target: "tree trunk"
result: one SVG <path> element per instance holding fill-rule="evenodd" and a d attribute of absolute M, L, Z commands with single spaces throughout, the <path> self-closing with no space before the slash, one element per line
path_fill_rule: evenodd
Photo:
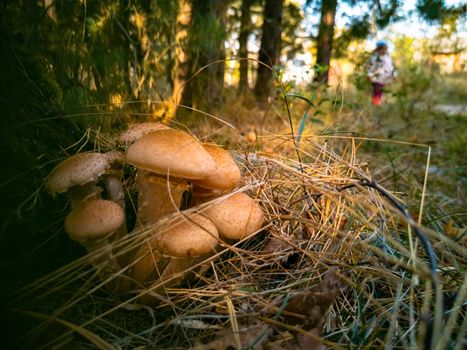
<path fill-rule="evenodd" d="M 262 62 L 258 65 L 257 74 L 257 80 L 255 88 L 255 94 L 259 102 L 266 102 L 271 88 L 271 83 L 272 73 L 271 68 L 275 66 L 279 61 L 280 56 L 281 34 L 281 24 L 283 8 L 283 0 L 266 0 L 264 11 L 261 46 L 259 54 L 259 61 Z"/>
<path fill-rule="evenodd" d="M 190 0 L 178 0 L 178 12 L 176 22 L 176 32 L 175 39 L 176 43 L 175 54 L 175 62 L 173 86 L 173 93 L 166 112 L 166 118 L 171 119 L 175 114 L 179 104 L 191 104 L 191 92 L 186 83 L 191 74 L 190 63 L 190 55 L 188 46 L 190 26 L 192 21 L 192 8 Z"/>
<path fill-rule="evenodd" d="M 239 67 L 239 80 L 238 91 L 240 95 L 248 90 L 248 71 L 249 63 L 247 59 L 248 57 L 248 38 L 251 32 L 251 15 L 250 8 L 252 0 L 242 0 L 241 9 L 241 14 L 239 39 L 239 48 L 238 57 L 240 58 Z"/>
<path fill-rule="evenodd" d="M 321 12 L 321 16 L 317 41 L 317 57 L 316 64 L 320 68 L 315 77 L 315 81 L 327 84 L 328 80 L 329 69 L 332 52 L 335 21 L 335 17 L 337 6 L 337 0 L 322 0 Z"/>
<path fill-rule="evenodd" d="M 193 0 L 193 24 L 195 32 L 193 33 L 192 48 L 195 52 L 196 61 L 196 65 L 193 69 L 193 73 L 202 68 L 204 69 L 193 79 L 193 102 L 196 107 L 203 110 L 208 111 L 222 102 L 223 98 L 224 81 L 225 63 L 217 61 L 225 59 L 225 17 L 228 1 L 226 0 Z"/>

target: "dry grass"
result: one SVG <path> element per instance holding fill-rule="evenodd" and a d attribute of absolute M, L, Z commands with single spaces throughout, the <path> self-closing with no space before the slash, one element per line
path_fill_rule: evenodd
<path fill-rule="evenodd" d="M 18 342 L 18 346 L 40 349 L 80 347 L 84 348 L 159 349 L 182 349 L 209 342 L 220 335 L 231 335 L 235 346 L 259 348 L 282 349 L 298 334 L 308 332 L 298 325 L 290 325 L 284 308 L 292 295 L 317 288 L 325 276 L 332 268 L 343 287 L 337 298 L 323 317 L 322 341 L 328 349 L 352 348 L 365 349 L 422 349 L 433 333 L 432 349 L 461 348 L 466 335 L 465 299 L 467 276 L 465 271 L 467 252 L 465 245 L 442 234 L 423 227 L 418 227 L 429 239 L 437 256 L 439 285 L 434 284 L 426 254 L 417 241 L 405 218 L 376 190 L 359 185 L 359 179 L 374 177 L 359 153 L 362 144 L 370 141 L 353 137 L 326 137 L 326 141 L 306 135 L 297 146 L 288 134 L 264 134 L 252 145 L 238 136 L 239 129 L 227 128 L 240 140 L 232 152 L 243 173 L 243 181 L 236 191 L 245 191 L 257 199 L 266 214 L 265 228 L 253 237 L 231 245 L 221 242 L 219 252 L 208 260 L 210 269 L 202 275 L 196 273 L 201 263 L 191 268 L 192 276 L 180 285 L 162 288 L 171 281 L 111 298 L 101 288 L 110 280 L 102 281 L 85 256 L 22 289 L 10 306 L 42 321 Z M 123 254 L 141 245 L 148 237 L 148 229 L 135 232 L 115 243 L 115 250 Z M 107 150 L 113 144 L 107 136 L 98 134 L 89 138 L 98 150 Z M 138 301 L 143 295 L 152 295 L 158 300 L 153 307 L 142 305 Z M 132 264 L 110 278 L 123 278 Z M 217 130 L 205 138 L 214 139 L 225 132 Z M 162 229 L 173 217 L 158 224 Z M 202 211 L 204 207 L 195 207 L 188 211 Z M 81 337 L 69 336 L 73 331 Z M 407 188 L 413 185 L 408 178 Z M 397 198 L 401 193 L 391 193 Z"/>

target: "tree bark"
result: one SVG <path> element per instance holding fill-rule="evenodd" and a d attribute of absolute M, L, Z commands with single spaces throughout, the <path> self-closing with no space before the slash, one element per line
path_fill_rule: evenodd
<path fill-rule="evenodd" d="M 248 90 L 248 71 L 249 63 L 247 59 L 248 57 L 248 38 L 251 32 L 251 13 L 250 9 L 252 0 L 242 0 L 241 7 L 241 14 L 239 39 L 239 48 L 238 57 L 240 58 L 239 67 L 239 80 L 238 91 L 240 95 Z"/>
<path fill-rule="evenodd" d="M 227 0 L 193 0 L 193 5 L 194 39 L 192 42 L 196 64 L 193 69 L 193 73 L 202 68 L 204 70 L 194 78 L 193 85 L 193 101 L 195 106 L 200 109 L 208 111 L 221 103 L 223 99 L 224 81 L 225 63 L 217 61 L 225 59 L 225 18 L 228 2 Z"/>
<path fill-rule="evenodd" d="M 271 88 L 271 79 L 273 75 L 271 69 L 279 62 L 281 41 L 281 26 L 283 7 L 283 0 L 266 0 L 264 11 L 261 46 L 259 54 L 259 63 L 257 71 L 257 79 L 255 89 L 255 94 L 259 102 L 266 102 Z"/>
<path fill-rule="evenodd" d="M 190 0 L 178 0 L 178 12 L 176 22 L 176 32 L 175 39 L 176 43 L 175 52 L 175 61 L 173 87 L 173 91 L 166 114 L 166 118 L 172 118 L 175 114 L 179 104 L 191 104 L 191 92 L 186 83 L 191 74 L 190 64 L 189 39 L 189 33 L 192 20 L 192 8 Z"/>
<path fill-rule="evenodd" d="M 333 46 L 333 41 L 336 11 L 337 7 L 337 0 L 322 0 L 321 11 L 321 16 L 317 41 L 317 56 L 316 63 L 320 68 L 314 79 L 317 82 L 328 84 L 329 69 Z"/>

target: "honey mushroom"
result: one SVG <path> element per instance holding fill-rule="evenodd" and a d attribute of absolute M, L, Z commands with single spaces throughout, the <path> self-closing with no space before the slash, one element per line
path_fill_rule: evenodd
<path fill-rule="evenodd" d="M 233 194 L 225 199 L 218 201 L 213 201 L 217 198 L 227 194 L 231 190 L 240 183 L 241 177 L 240 170 L 229 152 L 216 145 L 203 145 L 216 162 L 217 167 L 216 172 L 212 174 L 206 179 L 193 181 L 193 192 L 192 205 L 197 206 L 212 201 L 207 207 L 200 209 L 200 214 L 210 219 L 215 225 L 221 238 L 228 242 L 234 240 L 240 240 L 260 230 L 264 222 L 264 216 L 261 208 L 257 202 L 244 193 Z M 206 263 L 199 267 L 197 272 L 202 275 L 210 268 L 210 264 Z"/>
<path fill-rule="evenodd" d="M 214 223 L 218 230 L 220 237 L 229 240 L 240 240 L 249 236 L 261 229 L 265 220 L 263 212 L 261 208 L 256 201 L 245 193 L 239 192 L 207 207 L 202 213 Z"/>
<path fill-rule="evenodd" d="M 187 180 L 204 179 L 216 170 L 216 164 L 209 154 L 195 138 L 184 132 L 172 129 L 161 129 L 146 134 L 133 143 L 128 149 L 126 156 L 126 161 L 137 169 L 137 185 L 139 193 L 138 202 L 137 227 L 150 225 L 156 223 L 160 218 L 179 210 L 183 193 L 189 188 Z"/>
<path fill-rule="evenodd" d="M 210 205 L 202 211 L 202 215 L 208 217 L 216 226 L 219 232 L 220 237 L 230 240 L 240 240 L 252 234 L 260 229 L 264 222 L 264 216 L 261 208 L 256 201 L 244 193 L 236 193 L 219 202 Z M 203 204 L 221 196 L 239 184 L 241 179 L 241 174 L 237 165 L 229 152 L 216 145 L 205 144 L 204 147 L 216 162 L 217 167 L 215 172 L 205 179 L 193 181 L 193 205 Z"/>
<path fill-rule="evenodd" d="M 126 266 L 128 257 L 134 253 L 136 249 L 129 249 L 123 260 L 117 261 L 112 251 L 111 241 L 126 233 L 125 212 L 125 194 L 122 183 L 123 161 L 135 167 L 138 196 L 138 207 L 136 229 L 148 230 L 151 236 L 136 251 L 130 273 L 137 285 L 144 287 L 156 284 L 167 285 L 166 281 L 170 280 L 170 285 L 178 283 L 190 267 L 212 255 L 219 241 L 219 235 L 227 240 L 243 238 L 260 229 L 264 221 L 263 213 L 257 202 L 244 193 L 238 193 L 209 206 L 201 213 L 179 214 L 167 219 L 173 225 L 156 230 L 156 223 L 162 218 L 179 211 L 183 193 L 190 188 L 188 180 L 192 183 L 193 205 L 199 205 L 226 194 L 240 183 L 241 172 L 229 152 L 216 145 L 208 144 L 202 145 L 188 133 L 172 129 L 160 123 L 143 123 L 132 126 L 119 137 L 117 142 L 128 147 L 125 155 L 120 151 L 112 151 L 105 154 L 94 152 L 77 154 L 60 163 L 51 173 L 46 183 L 46 189 L 53 195 L 69 191 L 71 196 L 72 210 L 65 220 L 65 229 L 69 236 L 84 246 L 88 252 L 93 266 L 99 268 L 102 279 L 120 270 L 120 266 Z M 105 187 L 108 200 L 101 198 L 102 189 L 97 185 L 100 178 Z M 117 290 L 119 280 L 107 284 L 112 290 Z M 153 297 L 148 294 L 140 300 L 145 303 L 152 301 Z M 126 282 L 125 291 L 130 286 Z"/>
<path fill-rule="evenodd" d="M 194 206 L 202 204 L 220 196 L 227 191 L 231 190 L 240 183 L 241 177 L 240 170 L 230 154 L 230 153 L 219 146 L 211 144 L 204 144 L 203 147 L 210 155 L 214 160 L 216 164 L 216 169 L 204 179 L 192 181 L 193 185 L 192 192 L 192 201 Z"/>
<path fill-rule="evenodd" d="M 126 161 L 137 169 L 138 207 L 136 229 L 143 228 L 148 231 L 151 236 L 136 252 L 131 274 L 137 284 L 147 282 L 149 274 L 153 274 L 152 280 L 162 277 L 163 269 L 167 267 L 169 271 L 179 271 L 182 265 L 187 266 L 187 261 L 181 260 L 175 261 L 169 253 L 163 254 L 148 242 L 155 240 L 152 236 L 158 237 L 159 233 L 150 230 L 160 219 L 178 211 L 180 207 L 183 193 L 189 188 L 188 180 L 202 179 L 207 177 L 216 170 L 216 164 L 210 155 L 195 138 L 184 132 L 167 128 L 147 133 L 132 144 L 128 149 L 126 156 Z M 145 258 L 141 259 L 142 254 L 147 254 Z M 188 236 L 186 242 L 191 242 Z M 218 244 L 216 239 L 214 245 Z"/>
<path fill-rule="evenodd" d="M 54 196 L 61 193 L 69 192 L 71 199 L 71 206 L 75 207 L 90 198 L 100 198 L 102 190 L 97 184 L 98 180 L 102 180 L 109 198 L 111 200 L 117 203 L 124 209 L 124 192 L 121 180 L 122 174 L 121 168 L 123 160 L 123 153 L 119 151 L 112 151 L 107 153 L 89 152 L 76 154 L 59 163 L 50 173 L 45 184 L 45 188 L 50 195 Z"/>
<path fill-rule="evenodd" d="M 110 166 L 108 160 L 104 154 L 95 152 L 90 152 L 86 153 L 79 153 L 68 158 L 57 165 L 50 173 L 45 184 L 46 191 L 54 197 L 57 194 L 69 192 L 71 199 L 71 204 L 72 208 L 77 206 L 88 199 L 100 197 L 102 189 L 97 186 L 98 178 L 103 175 Z"/>
<path fill-rule="evenodd" d="M 218 243 L 218 231 L 214 224 L 207 218 L 194 213 L 186 214 L 180 213 L 178 217 L 168 223 L 166 227 L 159 229 L 135 255 L 135 264 L 132 270 L 132 276 L 137 283 L 142 287 L 160 284 L 166 287 L 177 283 L 184 278 L 186 270 L 198 262 L 204 260 L 206 255 L 211 255 Z M 148 294 L 142 297 L 141 302 L 146 304 L 150 302 L 153 298 Z M 161 256 L 166 256 L 170 258 L 165 264 L 161 264 L 162 261 Z M 162 283 L 169 280 L 170 278 L 170 282 Z"/>
<path fill-rule="evenodd" d="M 169 129 L 171 128 L 162 123 L 154 122 L 146 122 L 140 123 L 130 125 L 127 130 L 121 133 L 117 139 L 117 145 L 124 146 L 129 146 L 142 137 L 147 133 L 163 129 Z"/>
<path fill-rule="evenodd" d="M 106 280 L 111 275 L 120 271 L 120 266 L 117 261 L 112 252 L 112 247 L 111 243 L 113 236 L 125 223 L 125 214 L 121 206 L 114 202 L 109 200 L 99 199 L 90 199 L 82 203 L 73 209 L 68 215 L 65 220 L 65 230 L 71 239 L 81 244 L 87 251 L 92 265 L 97 268 L 102 280 Z M 114 278 L 105 287 L 111 292 L 118 290 L 119 280 Z"/>
<path fill-rule="evenodd" d="M 53 196 L 60 193 L 69 192 L 71 199 L 71 211 L 65 221 L 65 230 L 72 239 L 85 246 L 88 253 L 93 252 L 90 256 L 91 262 L 95 267 L 104 266 L 104 270 L 116 272 L 127 263 L 120 253 L 117 260 L 114 256 L 111 243 L 123 236 L 127 233 L 124 209 L 125 195 L 122 182 L 122 171 L 123 153 L 118 151 L 112 151 L 107 153 L 90 152 L 73 155 L 57 165 L 50 173 L 45 185 L 46 190 Z M 103 189 L 97 185 L 100 179 L 103 183 L 109 200 L 103 200 L 101 196 Z M 101 234 L 106 235 L 105 244 L 100 244 Z M 105 224 L 110 224 L 111 230 L 105 229 Z M 94 239 L 98 241 L 100 245 L 93 244 Z M 102 222 L 96 221 L 96 214 Z M 103 252 L 96 253 L 99 247 Z M 122 222 L 115 226 L 120 218 Z M 106 273 L 102 273 L 101 277 L 106 277 Z M 82 220 L 82 228 L 78 222 Z M 92 225 L 97 225 L 93 229 Z"/>

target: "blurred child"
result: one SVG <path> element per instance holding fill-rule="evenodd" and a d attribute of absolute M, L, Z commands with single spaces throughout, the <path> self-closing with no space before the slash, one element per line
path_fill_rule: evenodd
<path fill-rule="evenodd" d="M 370 59 L 368 71 L 367 75 L 372 85 L 373 90 L 372 97 L 372 105 L 380 106 L 382 102 L 382 95 L 384 86 L 389 82 L 393 75 L 393 70 L 394 70 L 392 61 L 388 53 L 388 46 L 386 42 L 382 41 L 378 41 L 375 49 Z"/>

